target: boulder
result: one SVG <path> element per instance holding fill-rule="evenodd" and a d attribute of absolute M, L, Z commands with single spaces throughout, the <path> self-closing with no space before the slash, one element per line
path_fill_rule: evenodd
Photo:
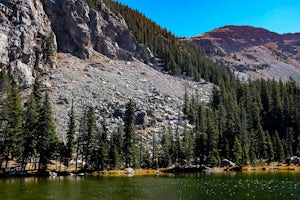
<path fill-rule="evenodd" d="M 292 158 L 291 156 L 291 160 L 293 164 L 298 165 L 300 164 L 300 158 L 296 156 L 293 156 Z"/>
<path fill-rule="evenodd" d="M 221 162 L 221 167 L 236 167 L 237 165 L 233 162 L 227 159 L 223 159 Z"/>
<path fill-rule="evenodd" d="M 135 123 L 137 125 L 144 125 L 148 124 L 148 119 L 147 112 L 143 110 L 142 111 L 138 111 L 136 114 L 136 118 Z"/>

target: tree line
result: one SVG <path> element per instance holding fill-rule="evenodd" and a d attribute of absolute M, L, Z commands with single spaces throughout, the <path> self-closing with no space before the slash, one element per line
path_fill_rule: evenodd
<path fill-rule="evenodd" d="M 85 106 L 80 118 L 76 116 L 75 110 L 73 101 L 70 109 L 68 127 L 64 141 L 58 139 L 49 95 L 47 91 L 43 92 L 39 74 L 37 76 L 30 95 L 25 100 L 21 98 L 21 91 L 17 81 L 3 70 L 0 73 L 0 90 L 1 94 L 0 105 L 0 167 L 4 162 L 4 168 L 9 168 L 9 161 L 13 161 L 20 165 L 21 170 L 25 170 L 28 164 L 34 164 L 36 170 L 42 172 L 46 170 L 51 161 L 58 161 L 68 167 L 71 161 L 75 160 L 75 168 L 86 171 L 109 169 L 119 169 L 127 167 L 142 168 L 151 168 L 150 152 L 146 149 L 142 140 L 137 138 L 135 127 L 135 112 L 136 110 L 134 101 L 130 99 L 126 106 L 126 110 L 124 114 L 124 124 L 120 124 L 115 130 L 109 132 L 109 125 L 104 115 L 102 121 L 97 121 L 95 110 L 93 106 Z"/>
<path fill-rule="evenodd" d="M 290 158 L 295 155 L 300 156 L 300 88 L 295 81 L 291 79 L 285 83 L 272 80 L 259 80 L 253 81 L 249 80 L 246 84 L 235 79 L 224 82 L 213 88 L 211 101 L 207 106 L 199 101 L 197 95 L 185 95 L 185 101 L 183 109 L 191 123 L 195 125 L 193 132 L 195 137 L 195 157 L 200 163 L 209 164 L 215 166 L 220 164 L 220 160 L 226 158 L 242 165 L 252 165 L 275 162 L 289 162 Z"/>
<path fill-rule="evenodd" d="M 38 163 L 38 170 L 42 171 L 46 170 L 47 164 L 51 158 L 54 158 L 58 141 L 56 135 L 56 131 L 49 94 L 46 92 L 43 96 L 41 89 L 41 82 L 38 75 L 35 81 L 33 89 L 25 105 L 22 104 L 21 93 L 18 83 L 15 79 L 9 77 L 3 69 L 0 75 L 0 88 L 1 92 L 0 111 L 0 162 L 1 167 L 4 160 L 6 169 L 10 160 L 14 160 L 21 164 L 21 168 L 25 170 L 27 163 Z"/>
<path fill-rule="evenodd" d="M 41 79 L 37 76 L 31 93 L 27 99 L 26 103 L 22 104 L 21 93 L 17 82 L 9 78 L 5 72 L 1 72 L 0 77 L 1 102 L 0 125 L 0 160 L 7 169 L 10 159 L 19 163 L 24 171 L 27 164 L 38 164 L 37 169 L 44 172 L 51 160 L 59 161 L 68 167 L 71 160 L 75 161 L 76 168 L 86 171 L 90 170 L 119 169 L 128 167 L 139 168 L 151 168 L 175 166 L 185 167 L 190 166 L 219 166 L 222 159 L 227 158 L 241 165 L 259 165 L 274 162 L 287 162 L 290 157 L 294 155 L 300 156 L 300 138 L 299 134 L 300 122 L 300 88 L 292 79 L 285 83 L 272 80 L 260 80 L 243 83 L 234 79 L 228 81 L 213 88 L 211 100 L 208 104 L 201 102 L 198 94 L 190 94 L 186 91 L 184 97 L 184 103 L 182 111 L 193 126 L 184 125 L 183 130 L 164 127 L 158 135 L 152 134 L 151 141 L 144 139 L 143 134 L 137 134 L 135 123 L 135 103 L 131 98 L 126 105 L 123 121 L 114 130 L 110 130 L 105 115 L 101 121 L 97 120 L 94 106 L 85 106 L 79 118 L 76 114 L 73 101 L 69 114 L 69 122 L 64 142 L 58 140 L 49 96 L 48 92 L 41 93 Z M 179 116 L 178 128 L 182 117 Z"/>

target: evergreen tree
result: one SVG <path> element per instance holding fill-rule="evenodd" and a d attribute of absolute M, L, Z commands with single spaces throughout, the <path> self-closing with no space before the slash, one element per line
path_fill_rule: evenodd
<path fill-rule="evenodd" d="M 208 109 L 207 114 L 207 149 L 208 163 L 212 165 L 213 166 L 217 166 L 220 162 L 219 152 L 217 146 L 218 148 L 218 134 L 216 126 L 214 122 L 214 113 L 212 109 Z"/>
<path fill-rule="evenodd" d="M 50 102 L 50 98 L 48 92 L 46 92 L 41 110 L 40 116 L 39 119 L 39 126 L 37 136 L 38 136 L 37 141 L 37 153 L 39 153 L 39 171 L 45 171 L 47 167 L 47 164 L 56 152 L 55 151 L 57 146 L 56 129 L 53 117 L 52 111 L 52 107 Z"/>
<path fill-rule="evenodd" d="M 69 118 L 68 128 L 66 136 L 66 146 L 65 159 L 64 163 L 68 168 L 69 164 L 69 160 L 73 159 L 72 158 L 73 151 L 74 147 L 74 139 L 76 132 L 76 119 L 74 107 L 74 103 L 72 99 L 71 111 L 70 109 Z"/>
<path fill-rule="evenodd" d="M 248 165 L 250 161 L 250 157 L 249 152 L 251 148 L 250 146 L 250 142 L 247 134 L 245 130 L 243 133 L 242 131 L 241 140 L 241 145 L 243 154 L 242 159 L 242 164 L 247 165 Z"/>
<path fill-rule="evenodd" d="M 238 164 L 241 164 L 242 163 L 243 153 L 242 147 L 240 142 L 238 138 L 239 137 L 235 137 L 234 143 L 232 151 L 233 151 L 233 154 L 234 158 L 233 156 L 234 161 Z"/>
<path fill-rule="evenodd" d="M 100 164 L 102 170 L 108 166 L 109 162 L 109 147 L 108 134 L 107 121 L 105 116 L 103 119 L 102 125 L 102 129 L 100 137 L 98 143 L 99 141 L 100 152 L 99 150 Z M 113 152 L 116 153 L 118 152 Z"/>
<path fill-rule="evenodd" d="M 79 126 L 79 131 L 77 135 L 76 142 L 76 162 L 75 167 L 77 171 L 78 164 L 78 160 L 81 160 L 82 164 L 81 168 L 83 167 L 84 155 L 88 154 L 85 151 L 87 150 L 86 145 L 86 141 L 85 141 L 87 133 L 87 108 L 86 106 L 83 110 L 82 117 L 81 115 Z"/>
<path fill-rule="evenodd" d="M 24 128 L 23 137 L 23 142 L 22 147 L 23 145 L 22 162 L 23 170 L 25 170 L 26 166 L 26 165 L 30 159 L 31 158 L 35 156 L 36 150 L 37 137 L 36 137 L 38 132 L 39 114 L 37 108 L 36 102 L 33 94 L 31 94 L 26 104 L 24 116 L 24 125 L 23 130 Z"/>
<path fill-rule="evenodd" d="M 171 145 L 170 136 L 169 136 L 167 131 L 165 130 L 164 129 L 163 134 L 161 140 L 161 148 L 160 155 L 161 167 L 166 167 L 170 166 L 172 162 L 170 152 Z"/>
<path fill-rule="evenodd" d="M 7 97 L 3 105 L 3 114 L 4 122 L 2 126 L 3 132 L 3 138 L 4 138 L 2 146 L 3 152 L 6 162 L 6 167 L 7 169 L 9 159 L 20 158 L 22 151 L 22 147 L 21 143 L 23 139 L 23 123 L 24 119 L 23 114 L 23 108 L 21 100 L 20 88 L 16 81 L 12 80 L 11 84 L 9 87 Z"/>
<path fill-rule="evenodd" d="M 94 107 L 90 106 L 87 109 L 87 111 L 85 113 L 86 116 L 84 117 L 86 121 L 84 122 L 86 127 L 86 132 L 83 133 L 83 155 L 85 163 L 86 163 L 85 170 L 86 170 L 89 166 L 90 170 L 93 165 L 94 167 L 97 161 L 95 157 L 93 157 L 95 151 L 98 145 L 96 138 L 97 128 L 96 123 L 96 119 Z"/>
<path fill-rule="evenodd" d="M 54 61 L 56 54 L 55 37 L 54 33 L 52 31 L 49 36 L 45 39 L 43 46 L 43 51 L 45 59 L 46 62 L 52 64 Z"/>
<path fill-rule="evenodd" d="M 187 124 L 184 125 L 183 135 L 183 139 L 182 144 L 183 142 L 183 157 L 186 162 L 185 164 L 188 166 L 192 165 L 191 164 L 191 160 L 193 156 L 193 139 L 191 134 L 189 130 L 188 129 Z"/>
<path fill-rule="evenodd" d="M 284 147 L 285 145 L 286 156 L 289 157 L 290 157 L 294 155 L 293 147 L 294 143 L 294 136 L 293 129 L 291 128 L 287 128 L 285 138 L 285 142 Z"/>
<path fill-rule="evenodd" d="M 152 136 L 152 168 L 156 169 L 158 166 L 158 151 L 157 142 L 156 142 L 157 140 L 155 136 L 155 134 L 153 131 Z"/>
<path fill-rule="evenodd" d="M 266 133 L 267 149 L 267 162 L 270 163 L 274 161 L 274 151 L 273 142 L 272 142 L 270 134 L 268 132 Z"/>
<path fill-rule="evenodd" d="M 42 109 L 43 100 L 43 96 L 41 90 L 41 88 L 42 84 L 40 79 L 41 79 L 40 75 L 38 73 L 35 79 L 35 82 L 33 86 L 32 95 L 34 96 L 37 107 L 37 111 L 40 112 L 41 107 Z"/>
<path fill-rule="evenodd" d="M 118 130 L 113 132 L 111 136 L 110 142 L 109 155 L 109 159 L 110 169 L 117 169 L 121 168 L 122 165 L 121 160 L 121 153 L 122 141 L 123 133 L 121 129 L 122 129 L 121 124 L 118 128 Z"/>
<path fill-rule="evenodd" d="M 275 131 L 274 140 L 273 138 L 274 142 L 274 156 L 275 160 L 279 162 L 283 162 L 284 158 L 284 151 L 282 142 L 277 131 Z"/>
<path fill-rule="evenodd" d="M 186 86 L 185 88 L 184 99 L 183 112 L 186 116 L 188 113 L 190 104 L 189 97 Z"/>
<path fill-rule="evenodd" d="M 265 132 L 263 131 L 261 126 L 259 125 L 258 129 L 256 133 L 257 139 L 257 145 L 256 149 L 257 153 L 256 154 L 258 159 L 265 159 L 267 156 L 267 138 Z"/>
<path fill-rule="evenodd" d="M 183 154 L 183 150 L 182 139 L 181 139 L 178 131 L 176 131 L 176 134 L 174 140 L 175 138 L 174 143 L 174 159 L 173 163 L 175 160 L 175 165 L 177 166 L 181 166 L 185 163 L 182 162 L 184 161 Z"/>
<path fill-rule="evenodd" d="M 135 125 L 134 126 L 135 116 L 135 104 L 133 100 L 131 99 L 130 99 L 126 106 L 125 116 L 124 121 L 124 135 L 123 146 L 123 150 L 125 165 L 127 167 L 134 167 L 136 163 L 136 148 L 135 144 L 136 140 Z"/>

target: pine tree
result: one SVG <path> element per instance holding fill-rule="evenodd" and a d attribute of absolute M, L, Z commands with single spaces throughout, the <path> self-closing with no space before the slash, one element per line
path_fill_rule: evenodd
<path fill-rule="evenodd" d="M 218 134 L 216 126 L 214 122 L 214 113 L 212 109 L 208 109 L 207 114 L 207 149 L 208 163 L 212 165 L 213 166 L 217 166 L 220 162 L 220 160 L 218 148 Z"/>
<path fill-rule="evenodd" d="M 273 142 L 272 142 L 270 134 L 267 132 L 266 133 L 267 150 L 267 162 L 270 163 L 274 161 L 274 151 Z"/>
<path fill-rule="evenodd" d="M 82 163 L 83 164 L 85 152 L 86 150 L 86 143 L 85 139 L 87 134 L 87 109 L 86 106 L 83 110 L 82 117 L 81 115 L 79 126 L 79 130 L 76 139 L 76 162 L 75 167 L 77 171 L 78 165 L 78 160 L 81 160 Z M 81 168 L 84 166 L 82 164 Z"/>
<path fill-rule="evenodd" d="M 23 139 L 23 145 L 22 143 L 23 148 L 22 161 L 23 168 L 25 171 L 26 165 L 30 159 L 31 158 L 35 156 L 36 151 L 37 137 L 36 137 L 38 132 L 39 114 L 37 108 L 36 102 L 33 94 L 31 94 L 26 104 L 24 116 L 24 125 L 23 130 L 24 128 Z"/>
<path fill-rule="evenodd" d="M 185 87 L 184 100 L 183 112 L 186 116 L 188 114 L 190 102 L 189 100 L 189 96 L 187 90 L 187 88 Z"/>
<path fill-rule="evenodd" d="M 55 37 L 54 33 L 52 31 L 48 37 L 47 37 L 43 46 L 43 48 L 45 59 L 46 62 L 52 64 L 54 61 L 56 54 Z"/>
<path fill-rule="evenodd" d="M 87 110 L 85 120 L 86 118 L 86 132 L 83 136 L 83 140 L 84 144 L 83 153 L 84 157 L 87 167 L 92 168 L 90 167 L 94 166 L 97 160 L 93 156 L 94 151 L 95 153 L 95 147 L 96 149 L 99 144 L 97 142 L 96 138 L 97 128 L 96 123 L 96 119 L 94 107 L 90 106 Z"/>
<path fill-rule="evenodd" d="M 45 171 L 47 167 L 47 164 L 54 154 L 55 156 L 57 144 L 56 129 L 53 117 L 52 111 L 52 107 L 50 102 L 50 98 L 48 92 L 46 92 L 41 110 L 40 116 L 39 119 L 39 127 L 37 135 L 38 136 L 37 141 L 37 153 L 39 153 L 39 171 Z"/>
<path fill-rule="evenodd" d="M 282 142 L 277 131 L 276 130 L 274 137 L 274 147 L 273 145 L 274 149 L 274 157 L 275 161 L 280 162 L 282 162 L 284 159 L 284 151 Z"/>
<path fill-rule="evenodd" d="M 76 119 L 74 107 L 74 103 L 72 99 L 71 111 L 70 109 L 69 117 L 68 130 L 66 136 L 66 146 L 65 159 L 64 163 L 68 168 L 69 164 L 69 160 L 73 158 L 72 157 L 74 146 L 74 139 L 76 132 Z"/>
<path fill-rule="evenodd" d="M 250 146 L 250 142 L 247 134 L 245 130 L 243 133 L 242 131 L 241 140 L 242 151 L 243 153 L 242 160 L 242 164 L 247 165 L 248 165 L 250 161 L 250 157 L 249 152 L 251 147 Z"/>
<path fill-rule="evenodd" d="M 109 159 L 110 169 L 117 169 L 121 168 L 122 165 L 121 160 L 121 153 L 122 141 L 123 133 L 121 125 L 120 125 L 117 130 L 112 133 L 110 141 L 109 155 Z"/>
<path fill-rule="evenodd" d="M 174 153 L 175 165 L 177 166 L 181 166 L 183 163 L 184 158 L 183 157 L 183 153 L 182 149 L 183 151 L 182 139 L 181 139 L 178 131 L 177 131 L 174 140 L 175 138 L 174 143 Z"/>
<path fill-rule="evenodd" d="M 194 144 L 191 132 L 188 129 L 187 124 L 184 125 L 183 136 L 183 157 L 186 162 L 186 165 L 190 166 L 191 164 L 191 160 L 193 156 L 193 144 Z"/>
<path fill-rule="evenodd" d="M 136 159 L 135 161 L 136 153 L 136 146 L 135 148 L 136 137 L 134 121 L 135 121 L 135 105 L 133 100 L 131 98 L 128 104 L 127 102 L 124 122 L 124 135 L 123 146 L 123 150 L 125 165 L 127 167 L 132 167 L 135 165 Z"/>
<path fill-rule="evenodd" d="M 152 136 L 152 168 L 155 169 L 158 167 L 158 151 L 157 142 L 156 142 L 157 140 L 155 136 L 155 134 L 153 131 Z"/>
<path fill-rule="evenodd" d="M 267 140 L 265 132 L 263 131 L 261 125 L 260 126 L 259 124 L 258 129 L 256 133 L 257 139 L 257 146 L 256 148 L 257 154 L 256 154 L 258 159 L 265 159 L 267 156 Z"/>
<path fill-rule="evenodd" d="M 23 138 L 23 120 L 24 122 L 23 113 L 23 108 L 21 100 L 20 90 L 19 86 L 16 81 L 12 80 L 11 85 L 9 86 L 7 98 L 4 102 L 3 107 L 3 113 L 4 119 L 3 130 L 4 138 L 2 146 L 4 155 L 6 162 L 6 169 L 9 159 L 20 158 L 22 151 L 22 145 L 21 145 Z"/>
<path fill-rule="evenodd" d="M 35 82 L 33 86 L 32 95 L 34 96 L 38 112 L 40 112 L 41 107 L 42 109 L 43 100 L 43 96 L 41 90 L 41 88 L 42 84 L 40 79 L 41 79 L 40 75 L 38 73 L 35 79 Z"/>
<path fill-rule="evenodd" d="M 167 131 L 165 130 L 164 129 L 163 134 L 161 141 L 161 151 L 160 153 L 161 157 L 160 155 L 161 166 L 163 167 L 167 167 L 171 165 L 171 158 L 170 151 L 171 145 L 170 136 L 169 136 Z"/>
<path fill-rule="evenodd" d="M 108 166 L 109 162 L 109 147 L 108 134 L 107 121 L 106 117 L 104 117 L 102 123 L 102 129 L 99 142 L 100 152 L 99 150 L 100 164 L 102 170 Z"/>
<path fill-rule="evenodd" d="M 238 138 L 239 137 L 235 137 L 234 143 L 232 151 L 233 151 L 234 161 L 238 164 L 242 164 L 243 152 L 241 144 Z"/>

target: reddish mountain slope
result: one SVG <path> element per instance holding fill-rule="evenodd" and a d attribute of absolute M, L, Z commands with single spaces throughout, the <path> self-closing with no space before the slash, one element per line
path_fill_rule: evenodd
<path fill-rule="evenodd" d="M 272 78 L 286 80 L 291 76 L 298 82 L 300 83 L 300 33 L 292 34 L 278 34 L 265 29 L 248 26 L 225 26 L 195 37 L 190 38 L 185 40 L 199 45 L 205 48 L 208 56 L 215 60 L 217 60 L 229 65 L 233 68 L 235 72 L 241 79 L 254 78 Z"/>

